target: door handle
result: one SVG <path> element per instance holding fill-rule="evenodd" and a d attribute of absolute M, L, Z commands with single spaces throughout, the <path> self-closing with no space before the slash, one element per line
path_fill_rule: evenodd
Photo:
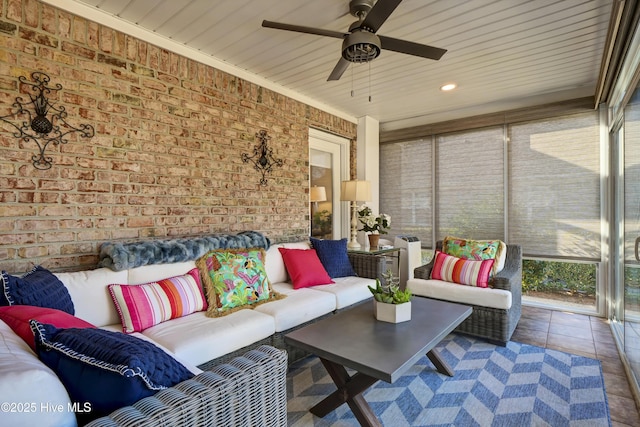
<path fill-rule="evenodd" d="M 635 241 L 634 251 L 635 253 L 635 259 L 638 261 L 640 261 L 639 250 L 640 241 L 640 237 L 637 237 Z"/>

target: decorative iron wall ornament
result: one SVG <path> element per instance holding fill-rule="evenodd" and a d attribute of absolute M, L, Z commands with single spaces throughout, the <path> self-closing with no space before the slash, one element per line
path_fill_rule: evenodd
<path fill-rule="evenodd" d="M 92 138 L 95 133 L 93 126 L 86 124 L 82 124 L 78 127 L 74 127 L 67 122 L 67 113 L 64 106 L 56 106 L 49 100 L 52 91 L 60 91 L 63 87 L 59 84 L 49 88 L 50 77 L 42 72 L 33 72 L 31 76 L 32 82 L 27 80 L 24 76 L 19 76 L 19 81 L 27 87 L 30 100 L 26 102 L 21 96 L 17 97 L 13 106 L 16 110 L 12 113 L 5 116 L 0 116 L 1 120 L 13 126 L 17 131 L 14 136 L 26 142 L 33 141 L 37 144 L 40 153 L 32 156 L 32 162 L 35 168 L 43 170 L 52 168 L 52 158 L 45 156 L 45 150 L 51 142 L 55 145 L 67 143 L 66 136 L 75 132 L 79 132 L 82 138 Z M 15 116 L 23 116 L 25 120 L 19 126 L 6 119 Z M 35 115 L 27 108 L 33 106 Z M 52 112 L 50 120 L 47 115 L 50 110 Z M 61 129 L 60 125 L 64 125 L 65 129 Z"/>
<path fill-rule="evenodd" d="M 245 153 L 240 154 L 244 163 L 252 162 L 255 169 L 262 173 L 262 177 L 260 181 L 260 185 L 267 185 L 266 175 L 272 172 L 273 167 L 276 166 L 281 167 L 283 163 L 282 159 L 275 159 L 273 156 L 273 151 L 267 144 L 271 137 L 267 136 L 267 131 L 261 129 L 255 136 L 259 139 L 260 143 L 254 147 L 252 157 Z"/>

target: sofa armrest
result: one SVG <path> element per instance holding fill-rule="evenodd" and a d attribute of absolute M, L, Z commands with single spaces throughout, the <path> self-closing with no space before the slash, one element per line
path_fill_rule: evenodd
<path fill-rule="evenodd" d="M 431 272 L 435 263 L 432 259 L 429 263 L 418 267 L 414 269 L 414 278 L 419 279 L 423 279 L 427 280 L 431 278 Z"/>
<path fill-rule="evenodd" d="M 270 346 L 261 346 L 240 357 L 235 358 L 228 363 L 219 365 L 173 387 L 160 391 L 153 396 L 142 399 L 131 406 L 121 408 L 104 417 L 92 421 L 86 426 L 99 427 L 134 426 L 138 427 L 175 426 L 192 426 L 207 425 L 232 427 L 239 425 L 287 426 L 287 404 L 286 387 L 287 353 Z"/>
<path fill-rule="evenodd" d="M 505 261 L 505 265 L 502 271 L 492 278 L 489 285 L 496 289 L 502 289 L 517 293 L 521 295 L 522 281 L 522 251 L 521 246 L 513 244 L 507 246 L 507 251 Z"/>
<path fill-rule="evenodd" d="M 348 257 L 357 276 L 371 279 L 382 278 L 382 274 L 385 272 L 386 266 L 386 260 L 384 256 L 375 256 L 364 254 L 354 253 L 348 252 Z"/>
<path fill-rule="evenodd" d="M 431 278 L 431 272 L 433 268 L 435 260 L 435 250 L 442 251 L 442 241 L 436 241 L 436 247 L 434 251 L 434 255 L 429 263 L 418 267 L 414 269 L 414 278 L 423 279 L 427 280 Z"/>

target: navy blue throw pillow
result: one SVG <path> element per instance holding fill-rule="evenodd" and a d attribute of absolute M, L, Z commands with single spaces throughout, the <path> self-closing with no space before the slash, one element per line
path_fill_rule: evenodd
<path fill-rule="evenodd" d="M 134 336 L 108 330 L 76 328 L 61 329 L 31 319 L 30 325 L 35 337 L 36 351 L 41 361 L 54 371 L 67 390 L 71 400 L 77 407 L 89 409 L 83 414 L 78 414 L 78 420 L 84 422 L 106 415 L 118 408 L 132 404 L 139 400 L 194 376 L 189 370 L 164 351 L 152 343 Z"/>
<path fill-rule="evenodd" d="M 310 239 L 313 247 L 316 251 L 319 258 L 325 269 L 331 278 L 345 277 L 350 276 L 356 276 L 347 254 L 347 239 L 345 238 L 338 240 L 322 240 L 311 237 Z"/>
<path fill-rule="evenodd" d="M 58 309 L 72 315 L 75 314 L 74 306 L 67 289 L 61 281 L 52 273 L 41 266 L 37 266 L 22 277 L 18 277 L 10 275 L 4 270 L 0 276 L 0 306 L 28 305 L 46 308 Z"/>

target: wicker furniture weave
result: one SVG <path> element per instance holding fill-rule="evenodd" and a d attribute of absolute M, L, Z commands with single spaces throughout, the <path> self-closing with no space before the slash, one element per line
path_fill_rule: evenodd
<path fill-rule="evenodd" d="M 489 341 L 504 346 L 510 339 L 516 327 L 521 315 L 522 283 L 522 253 L 520 245 L 510 244 L 507 249 L 504 269 L 490 281 L 490 286 L 497 289 L 502 289 L 512 292 L 512 303 L 511 308 L 507 310 L 473 305 L 473 314 L 455 329 L 455 331 L 487 339 Z M 414 270 L 414 277 L 420 279 L 430 279 L 434 262 L 433 258 L 430 263 L 419 267 Z M 437 241 L 436 249 L 442 251 L 442 241 Z"/>
<path fill-rule="evenodd" d="M 261 346 L 240 357 L 234 358 L 227 364 L 219 365 L 171 388 L 160 391 L 153 396 L 142 399 L 131 406 L 120 408 L 108 416 L 96 420 L 86 425 L 93 427 L 138 426 L 142 427 L 175 426 L 209 426 L 224 427 L 287 426 L 287 398 L 286 387 L 287 353 L 270 346 Z"/>

